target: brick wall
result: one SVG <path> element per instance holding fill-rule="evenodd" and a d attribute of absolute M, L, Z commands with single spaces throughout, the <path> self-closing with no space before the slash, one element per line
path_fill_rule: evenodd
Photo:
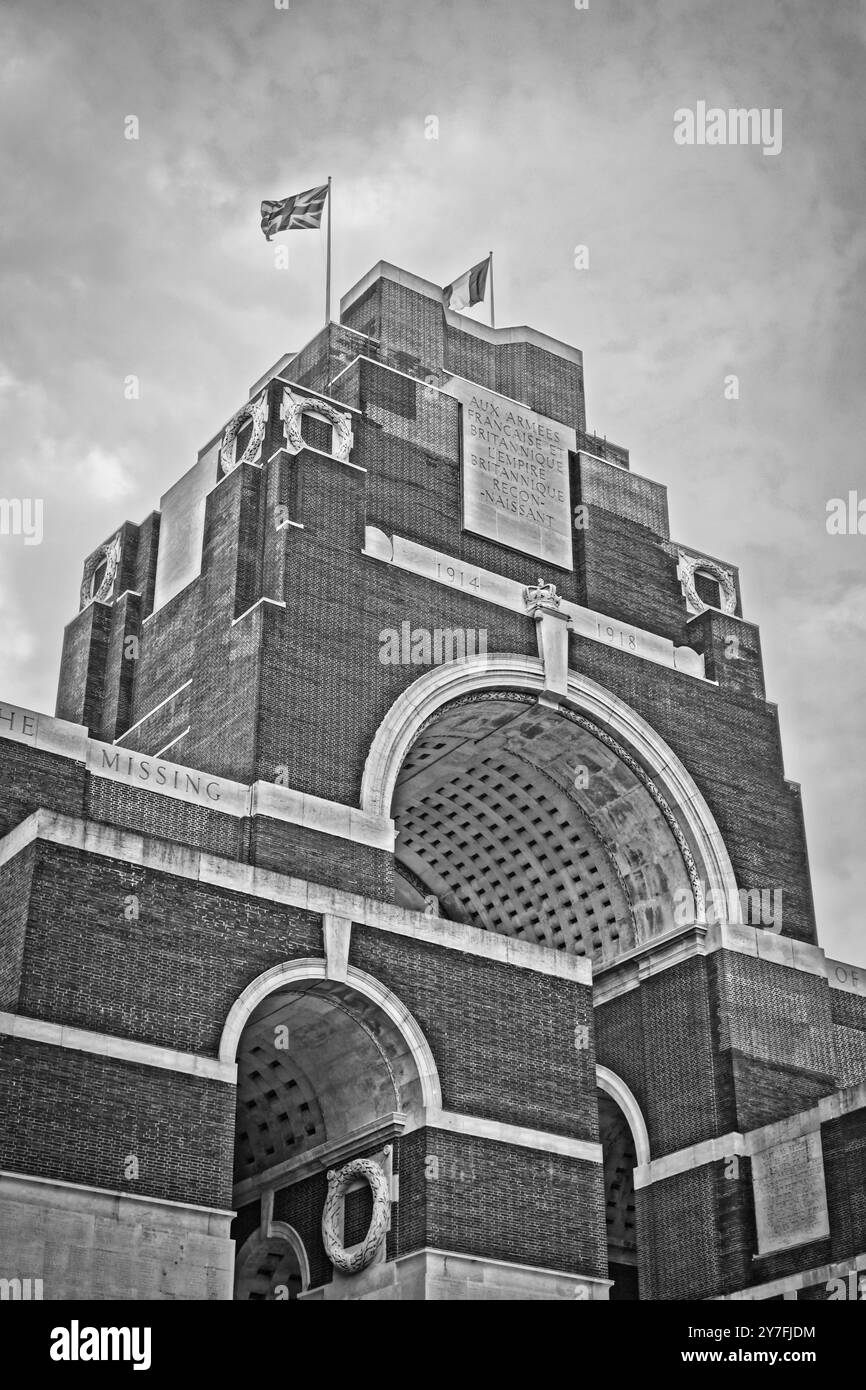
<path fill-rule="evenodd" d="M 234 1089 L 227 1084 L 24 1040 L 0 1037 L 0 1108 L 6 1120 L 0 1133 L 0 1168 L 42 1177 L 225 1209 L 230 1208 Z M 127 1177 L 129 1157 L 138 1159 L 138 1178 Z"/>
<path fill-rule="evenodd" d="M 574 1025 L 590 1023 L 591 988 L 470 955 L 456 961 L 451 951 L 421 942 L 409 944 L 357 923 L 352 929 L 350 964 L 367 971 L 392 990 L 415 1016 L 440 1066 L 444 1108 L 593 1141 L 598 1139 L 598 1118 L 595 1103 L 595 1060 L 592 1048 L 577 1050 Z"/>
<path fill-rule="evenodd" d="M 400 1140 L 400 1195 L 397 1242 L 401 1255 L 428 1245 L 440 1249 L 603 1278 L 607 1277 L 602 1167 L 588 1161 L 432 1129 L 420 1129 Z"/>
<path fill-rule="evenodd" d="M 322 954 L 322 929 L 318 915 L 124 863 L 40 841 L 32 888 L 19 1011 L 26 1015 L 178 1049 L 215 1055 L 227 1014 L 241 991 L 261 972 L 287 959 Z M 128 899 L 138 898 L 138 919 L 127 917 Z"/>

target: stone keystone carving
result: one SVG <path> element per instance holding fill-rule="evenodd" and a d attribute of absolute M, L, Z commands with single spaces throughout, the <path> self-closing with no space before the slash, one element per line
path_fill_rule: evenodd
<path fill-rule="evenodd" d="M 254 461 L 262 446 L 268 413 L 268 400 L 266 390 L 256 401 L 248 402 L 239 409 L 226 426 L 220 447 L 220 464 L 223 474 L 227 474 L 239 466 Z M 252 432 L 244 453 L 240 458 L 236 458 L 236 439 L 240 429 L 247 420 L 252 420 Z"/>
<path fill-rule="evenodd" d="M 288 387 L 283 394 L 281 408 L 287 452 L 294 455 L 307 446 L 301 433 L 300 421 L 303 414 L 308 413 L 324 417 L 332 425 L 332 436 L 331 455 L 341 461 L 347 462 L 354 442 L 350 415 L 328 402 L 318 398 L 295 397 Z"/>
<path fill-rule="evenodd" d="M 536 586 L 528 586 L 523 589 L 523 599 L 528 611 L 533 614 L 538 610 L 555 611 L 559 609 L 561 604 L 561 597 L 557 593 L 556 586 L 552 583 L 543 581 L 539 576 Z"/>

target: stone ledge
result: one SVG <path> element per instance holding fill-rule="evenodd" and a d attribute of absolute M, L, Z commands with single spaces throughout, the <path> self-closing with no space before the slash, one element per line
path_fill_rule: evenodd
<path fill-rule="evenodd" d="M 0 841 L 0 866 L 37 839 L 217 887 L 322 914 L 327 913 L 432 945 L 557 978 L 589 988 L 593 979 L 590 961 L 462 924 L 428 916 L 300 879 L 292 878 L 239 861 L 225 859 L 163 839 L 39 809 Z"/>
<path fill-rule="evenodd" d="M 0 1015 L 0 1035 L 27 1040 L 131 1063 L 142 1066 L 187 1074 L 232 1085 L 237 1082 L 237 1067 L 202 1055 L 187 1053 L 140 1041 L 78 1028 L 3 1011 Z"/>

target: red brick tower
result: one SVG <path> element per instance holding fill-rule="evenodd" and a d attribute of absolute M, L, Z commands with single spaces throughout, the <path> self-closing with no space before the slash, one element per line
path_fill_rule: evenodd
<path fill-rule="evenodd" d="M 582 353 L 529 328 L 493 330 L 444 309 L 438 287 L 381 263 L 342 299 L 341 320 L 276 365 L 141 526 L 126 523 L 85 561 L 79 613 L 66 629 L 56 717 L 0 706 L 0 872 L 4 876 L 0 1080 L 5 1114 L 0 1209 L 10 1276 L 43 1279 L 45 1298 L 835 1298 L 866 1260 L 863 1150 L 866 1133 L 866 979 L 817 945 L 799 792 L 784 776 L 776 710 L 765 698 L 758 630 L 744 617 L 737 569 L 671 540 L 664 487 L 630 471 L 628 452 L 586 432 Z"/>

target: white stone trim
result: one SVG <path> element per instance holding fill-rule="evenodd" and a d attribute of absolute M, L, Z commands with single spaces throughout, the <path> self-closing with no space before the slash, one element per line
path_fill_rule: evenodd
<path fill-rule="evenodd" d="M 650 1163 L 651 1155 L 648 1129 L 638 1102 L 632 1091 L 618 1075 L 608 1068 L 597 1064 L 596 1071 L 597 1086 L 613 1099 L 626 1118 L 635 1144 L 636 1170 Z"/>
<path fill-rule="evenodd" d="M 544 669 L 540 659 L 516 654 L 490 653 L 431 668 L 404 690 L 391 707 L 377 730 L 366 761 L 361 788 L 361 805 L 368 814 L 379 817 L 389 814 L 400 768 L 420 728 L 436 711 L 462 695 L 488 689 L 506 688 L 540 695 L 544 689 Z M 587 716 L 626 747 L 648 771 L 682 829 L 689 835 L 699 875 L 713 893 L 712 902 L 728 901 L 737 891 L 736 879 L 722 836 L 707 804 L 692 777 L 670 747 L 641 716 L 605 688 L 576 671 L 569 671 L 566 704 Z"/>
<path fill-rule="evenodd" d="M 169 695 L 162 700 L 122 734 L 117 737 L 114 741 L 115 746 L 121 744 L 123 739 L 139 727 L 183 691 L 192 685 L 192 679 L 189 679 Z"/>
<path fill-rule="evenodd" d="M 748 1155 L 759 1153 L 772 1146 L 800 1138 L 816 1131 L 824 1124 L 866 1108 L 866 1080 L 820 1098 L 816 1106 L 748 1132 L 745 1137 Z"/>
<path fill-rule="evenodd" d="M 260 814 L 387 851 L 394 849 L 394 826 L 389 817 L 374 818 L 362 810 L 261 780 L 249 785 L 212 775 L 204 770 L 164 760 L 161 754 L 140 753 L 123 745 L 120 738 L 111 744 L 90 738 L 86 728 L 9 704 L 0 706 L 0 740 L 6 738 L 86 764 L 89 774 L 136 787 L 140 791 L 200 805 L 239 818 Z M 182 692 L 192 682 L 188 681 L 145 715 L 133 729 Z M 198 784 L 197 791 L 189 783 Z"/>
<path fill-rule="evenodd" d="M 636 1190 L 720 1160 L 748 1155 L 745 1136 L 737 1131 L 726 1135 L 707 1140 L 636 1166 L 634 1170 L 634 1185 Z"/>
<path fill-rule="evenodd" d="M 138 1041 L 37 1019 L 3 1011 L 0 1015 L 0 1034 L 155 1068 L 188 1074 L 236 1086 L 237 1069 L 235 1064 Z"/>
<path fill-rule="evenodd" d="M 866 1081 L 821 1098 L 817 1106 L 745 1133 L 734 1131 L 665 1155 L 635 1168 L 635 1188 L 642 1187 L 714 1162 L 737 1156 L 750 1157 L 778 1144 L 788 1142 L 819 1130 L 823 1124 L 866 1107 Z"/>
<path fill-rule="evenodd" d="M 790 1294 L 822 1283 L 826 1285 L 835 1279 L 846 1279 L 847 1274 L 852 1271 L 866 1270 L 866 1253 L 861 1253 L 838 1262 L 791 1274 L 764 1284 L 753 1286 L 723 1295 L 719 1295 L 708 1301 L 760 1301 Z"/>
<path fill-rule="evenodd" d="M 167 750 L 183 739 L 191 731 L 191 725 L 188 725 L 183 731 L 172 739 L 167 744 L 154 755 L 157 758 L 162 758 Z"/>
<path fill-rule="evenodd" d="M 350 406 L 343 401 L 329 396 L 281 375 L 272 379 L 285 386 L 305 394 L 306 398 L 313 400 L 322 400 L 344 412 L 347 412 L 358 417 L 359 421 L 363 419 L 363 412 L 357 407 Z M 336 457 L 331 454 L 327 457 Z"/>
<path fill-rule="evenodd" d="M 87 727 L 7 703 L 0 703 L 0 738 L 29 745 L 33 747 L 78 761 L 86 761 L 89 739 Z"/>
<path fill-rule="evenodd" d="M 802 972 L 825 977 L 831 987 L 828 964 L 822 948 L 742 923 L 715 923 L 709 926 L 699 923 L 692 923 L 659 935 L 640 946 L 624 952 L 616 960 L 595 966 L 594 1005 L 599 1007 L 631 990 L 639 988 L 642 981 L 695 957 L 705 957 L 721 950 L 747 955 Z"/>
<path fill-rule="evenodd" d="M 378 368 L 392 373 L 412 382 L 425 391 L 434 391 L 454 402 L 455 406 L 459 406 L 460 402 L 444 388 L 403 371 L 388 363 L 372 357 L 364 353 L 359 353 L 331 380 L 331 386 L 335 383 L 358 362 L 365 361 Z M 524 408 L 530 409 L 529 405 Z"/>
<path fill-rule="evenodd" d="M 269 597 L 262 596 L 252 604 L 241 614 L 232 620 L 231 626 L 234 626 L 260 606 L 267 604 L 280 608 L 286 609 L 287 605 L 285 601 L 279 601 Z"/>
<path fill-rule="evenodd" d="M 481 1117 L 439 1109 L 429 1109 L 424 1120 L 425 1127 L 467 1136 L 482 1138 L 509 1145 L 561 1155 L 599 1164 L 603 1162 L 602 1147 L 600 1143 L 515 1125 Z"/>
<path fill-rule="evenodd" d="M 6 1186 L 19 1185 L 25 1188 L 32 1186 L 43 1186 L 89 1194 L 110 1199 L 120 1208 L 128 1203 L 159 1207 L 163 1207 L 231 1220 L 237 1213 L 231 1209 L 213 1208 L 197 1204 L 180 1202 L 147 1194 L 138 1194 L 130 1190 L 110 1189 L 10 1170 L 0 1170 L 0 1194 Z"/>
<path fill-rule="evenodd" d="M 378 528 L 366 526 L 363 554 L 427 579 L 446 588 L 526 616 L 525 584 L 396 535 L 389 536 Z M 688 646 L 676 647 L 671 640 L 560 597 L 559 614 L 569 620 L 569 630 L 586 639 L 654 663 L 709 684 L 717 684 L 706 678 L 703 657 Z M 460 587 L 446 578 L 449 568 L 465 577 Z"/>
<path fill-rule="evenodd" d="M 585 457 L 602 463 L 615 468 L 621 473 L 626 472 L 632 477 L 638 478 L 643 481 L 654 482 L 656 481 L 648 478 L 644 475 L 640 475 L 633 472 L 630 468 L 623 464 L 616 463 L 614 460 L 605 458 L 592 452 L 584 448 L 578 448 L 576 451 L 579 457 Z M 665 485 L 657 484 L 660 487 Z"/>
<path fill-rule="evenodd" d="M 234 1185 L 232 1199 L 235 1206 L 240 1208 L 261 1193 L 265 1202 L 273 1193 L 349 1158 L 360 1149 L 381 1146 L 420 1125 L 407 1126 L 407 1116 L 396 1110 L 355 1129 L 335 1140 L 327 1141 L 240 1181 Z"/>
<path fill-rule="evenodd" d="M 39 809 L 0 839 L 0 867 L 38 839 L 205 883 L 320 913 L 330 913 L 408 938 L 564 979 L 581 986 L 592 986 L 592 966 L 588 960 L 444 919 L 439 919 L 337 889 L 205 853 L 199 850 L 121 828 Z M 654 938 L 643 947 L 646 959 L 628 959 L 629 974 L 595 984 L 594 1004 L 598 1006 L 640 984 L 640 980 L 693 955 L 705 955 L 721 948 L 745 954 L 757 954 L 747 934 L 754 929 L 738 927 L 732 930 L 687 927 L 675 936 Z M 793 956 L 778 963 L 820 975 L 821 948 L 793 941 Z M 659 962 L 652 957 L 655 951 L 662 953 Z M 781 939 L 766 933 L 774 942 Z M 690 932 L 695 941 L 685 940 Z"/>
<path fill-rule="evenodd" d="M 249 788 L 249 805 L 245 813 L 251 816 L 262 815 L 391 852 L 394 848 L 395 836 L 393 821 L 388 817 L 374 817 L 361 810 L 340 803 L 336 803 L 271 782 L 259 780 Z"/>
<path fill-rule="evenodd" d="M 372 976 L 354 967 L 348 966 L 345 979 L 349 986 L 375 1004 L 389 1019 L 408 1046 L 416 1067 L 421 1088 L 423 1106 L 435 1109 L 441 1109 L 441 1089 L 435 1060 L 424 1035 L 415 1019 L 395 995 Z M 260 1002 L 276 990 L 307 981 L 327 979 L 327 964 L 323 959 L 307 958 L 283 963 L 264 972 L 251 982 L 234 1003 L 226 1019 L 219 1046 L 219 1059 L 227 1066 L 235 1061 L 240 1038 L 247 1021 Z"/>
<path fill-rule="evenodd" d="M 583 987 L 591 987 L 592 973 L 590 961 L 444 919 L 435 918 L 302 879 L 297 879 L 235 860 L 221 858 L 187 846 L 102 823 L 90 822 L 42 809 L 35 812 L 0 841 L 0 866 L 37 838 L 190 880 L 321 914 L 330 913 L 404 937 L 522 969 L 557 977 Z"/>
<path fill-rule="evenodd" d="M 519 1270 L 592 1284 L 602 1288 L 611 1288 L 613 1281 L 600 1277 L 530 1265 L 515 1261 L 506 1261 L 486 1256 L 481 1256 L 459 1252 L 449 1251 L 439 1247 L 426 1246 L 396 1257 L 395 1263 L 414 1258 L 420 1255 L 431 1254 L 441 1256 L 447 1259 L 454 1259 L 496 1267 L 506 1270 Z"/>
<path fill-rule="evenodd" d="M 825 958 L 825 968 L 828 981 L 831 988 L 860 995 L 866 995 L 866 966 L 856 966 L 830 958 Z"/>
<path fill-rule="evenodd" d="M 347 976 L 352 923 L 350 918 L 341 917 L 331 913 L 324 913 L 323 918 L 323 933 L 327 975 L 329 979 L 346 982 Z"/>
<path fill-rule="evenodd" d="M 434 1299 L 494 1299 L 560 1301 L 607 1301 L 613 1281 L 584 1273 L 541 1267 L 425 1246 L 390 1260 L 374 1264 L 360 1274 L 346 1277 L 337 1274 L 334 1280 L 299 1295 L 304 1301 L 329 1301 L 345 1299 L 397 1298 Z"/>

